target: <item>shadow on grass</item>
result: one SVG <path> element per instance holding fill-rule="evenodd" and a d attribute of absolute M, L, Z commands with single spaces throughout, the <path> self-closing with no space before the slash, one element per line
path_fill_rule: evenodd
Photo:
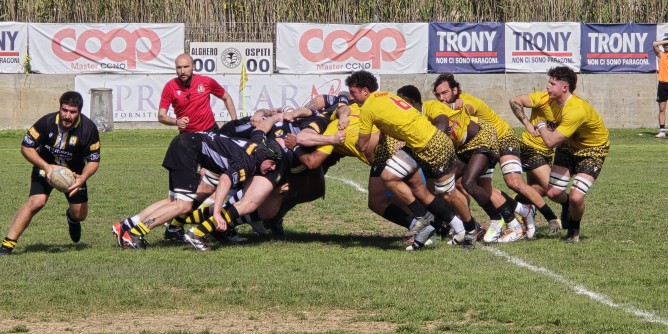
<path fill-rule="evenodd" d="M 92 247 L 86 243 L 82 243 L 54 244 L 50 244 L 38 243 L 36 244 L 32 244 L 25 247 L 23 252 L 19 252 L 18 254 L 33 252 L 56 253 L 75 251 L 79 251 Z"/>
<path fill-rule="evenodd" d="M 213 250 L 227 247 L 245 245 L 249 246 L 272 241 L 278 241 L 294 243 L 316 243 L 336 245 L 343 248 L 354 247 L 369 247 L 387 250 L 393 250 L 400 249 L 405 239 L 397 236 L 341 234 L 332 234 L 297 232 L 286 231 L 285 236 L 278 236 L 272 235 L 268 236 L 264 236 L 256 234 L 241 234 L 244 238 L 248 238 L 247 241 L 239 243 L 225 242 L 221 243 L 209 238 L 209 244 Z"/>

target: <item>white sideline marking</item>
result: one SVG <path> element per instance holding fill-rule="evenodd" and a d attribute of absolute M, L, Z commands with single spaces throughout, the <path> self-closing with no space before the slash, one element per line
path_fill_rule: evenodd
<path fill-rule="evenodd" d="M 357 183 L 353 181 L 346 179 L 339 178 L 330 176 L 329 175 L 325 175 L 326 178 L 328 178 L 342 182 L 351 186 L 357 190 L 359 192 L 366 193 L 364 194 L 368 193 L 368 190 Z"/>
<path fill-rule="evenodd" d="M 620 309 L 625 312 L 640 318 L 651 323 L 657 323 L 668 326 L 668 320 L 661 317 L 652 312 L 639 309 L 630 305 L 624 305 L 616 303 L 606 296 L 589 290 L 585 287 L 554 272 L 548 269 L 533 265 L 519 258 L 510 255 L 494 247 L 486 246 L 480 247 L 498 257 L 504 258 L 509 262 L 518 266 L 551 278 L 573 290 L 577 294 L 584 295 L 597 302 L 610 307 Z M 357 191 L 368 194 L 368 190 L 364 188 L 359 184 L 349 179 L 339 178 L 325 175 L 328 178 L 339 181 L 354 187 Z"/>

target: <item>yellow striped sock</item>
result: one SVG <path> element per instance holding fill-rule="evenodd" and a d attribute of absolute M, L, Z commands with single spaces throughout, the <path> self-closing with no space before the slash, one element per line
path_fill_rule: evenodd
<path fill-rule="evenodd" d="M 150 230 L 143 222 L 139 222 L 136 226 L 132 228 L 129 232 L 134 235 L 141 236 L 148 234 L 150 231 Z"/>
<path fill-rule="evenodd" d="M 2 241 L 2 244 L 0 245 L 10 248 L 14 249 L 18 241 L 13 240 L 10 240 L 6 238 Z"/>

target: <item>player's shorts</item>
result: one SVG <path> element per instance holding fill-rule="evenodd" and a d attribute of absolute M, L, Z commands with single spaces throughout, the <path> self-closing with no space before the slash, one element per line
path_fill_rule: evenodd
<path fill-rule="evenodd" d="M 33 167 L 31 175 L 31 182 L 29 196 L 43 194 L 49 196 L 54 188 L 49 184 L 45 175 L 44 171 L 36 167 Z M 75 195 L 70 198 L 69 194 L 64 194 L 68 202 L 72 204 L 79 204 L 88 202 L 87 189 L 86 183 L 84 183 L 79 189 Z"/>
<path fill-rule="evenodd" d="M 452 141 L 443 131 L 435 131 L 434 135 L 428 142 L 424 149 L 417 152 L 406 146 L 402 149 L 412 156 L 417 161 L 423 172 L 425 177 L 429 179 L 437 179 L 451 172 L 457 164 L 457 159 Z"/>
<path fill-rule="evenodd" d="M 462 162 L 467 163 L 474 154 L 483 154 L 487 156 L 489 160 L 489 168 L 494 168 L 499 158 L 499 145 L 494 127 L 490 124 L 483 121 L 478 122 L 480 130 L 473 138 L 471 138 L 463 145 L 456 150 L 456 155 Z"/>
<path fill-rule="evenodd" d="M 380 177 L 380 176 L 386 165 L 387 160 L 389 160 L 400 148 L 404 146 L 404 143 L 392 137 L 382 134 L 380 135 L 379 141 L 374 151 L 374 158 L 371 164 L 371 168 L 370 177 Z"/>
<path fill-rule="evenodd" d="M 601 146 L 591 147 L 580 149 L 573 148 L 567 145 L 560 145 L 555 151 L 554 165 L 560 166 L 568 168 L 571 174 L 579 174 L 581 173 L 589 175 L 596 179 L 600 173 L 602 169 L 604 161 L 609 152 L 610 145 L 608 141 L 607 143 Z"/>
<path fill-rule="evenodd" d="M 329 119 L 324 117 L 318 116 L 311 116 L 299 119 L 294 122 L 293 123 L 302 130 L 310 128 L 317 132 L 315 133 L 321 134 L 325 131 L 330 121 Z"/>
<path fill-rule="evenodd" d="M 668 82 L 659 82 L 657 88 L 657 102 L 664 102 L 668 101 Z"/>
<path fill-rule="evenodd" d="M 516 134 L 515 130 L 511 127 L 510 130 L 505 133 L 502 137 L 498 137 L 499 149 L 499 157 L 510 155 L 520 158 L 521 146 L 521 140 Z"/>
<path fill-rule="evenodd" d="M 554 157 L 554 150 L 550 149 L 544 150 L 538 149 L 523 142 L 521 142 L 521 150 L 520 159 L 522 163 L 522 167 L 524 171 L 531 171 L 545 165 L 552 166 L 552 162 Z"/>
<path fill-rule="evenodd" d="M 199 152 L 201 151 L 201 138 L 202 134 L 192 133 L 185 133 L 177 136 L 173 139 L 165 155 L 162 166 L 169 171 L 169 188 L 175 198 L 185 200 L 188 198 L 193 198 L 200 180 L 199 167 L 197 160 Z"/>

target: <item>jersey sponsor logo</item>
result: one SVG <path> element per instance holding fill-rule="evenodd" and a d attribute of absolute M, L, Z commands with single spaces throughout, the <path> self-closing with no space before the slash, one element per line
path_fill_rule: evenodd
<path fill-rule="evenodd" d="M 393 61 L 398 59 L 403 55 L 406 48 L 406 41 L 403 35 L 399 30 L 391 28 L 386 28 L 376 31 L 369 29 L 361 29 L 354 33 L 343 30 L 336 30 L 329 32 L 325 37 L 323 29 L 316 28 L 306 31 L 301 37 L 299 43 L 299 50 L 302 56 L 306 59 L 313 62 L 321 62 L 327 60 L 343 62 L 351 58 L 360 61 L 370 61 L 372 69 L 379 69 L 382 61 Z M 319 51 L 312 52 L 308 45 L 317 45 L 322 45 Z M 370 42 L 371 46 L 366 46 L 366 42 Z M 364 42 L 365 46 L 360 47 Z"/>
<path fill-rule="evenodd" d="M 95 162 L 100 160 L 100 154 L 98 153 L 92 153 L 94 154 L 90 154 L 87 159 L 89 161 Z"/>
<path fill-rule="evenodd" d="M 138 62 L 146 62 L 155 59 L 161 51 L 161 39 L 152 29 L 142 28 L 131 31 L 124 29 L 113 29 L 107 32 L 96 29 L 90 29 L 83 31 L 78 37 L 75 28 L 65 28 L 55 33 L 52 39 L 51 47 L 55 56 L 65 61 L 75 61 L 82 57 L 94 61 L 101 61 L 105 59 L 117 62 L 126 62 L 128 69 L 135 69 Z M 137 45 L 150 45 L 150 49 L 143 51 L 138 49 Z M 104 64 L 108 66 L 122 68 L 125 64 Z M 67 45 L 71 46 L 74 41 L 74 48 L 62 48 Z"/>
<path fill-rule="evenodd" d="M 34 141 L 30 135 L 26 134 L 23 141 L 24 143 L 30 146 L 32 146 L 34 145 Z"/>
<path fill-rule="evenodd" d="M 232 175 L 232 184 L 235 185 L 239 183 L 239 174 L 238 172 L 234 172 Z"/>
<path fill-rule="evenodd" d="M 78 140 L 78 137 L 74 136 L 71 136 L 68 142 L 68 145 L 73 146 L 75 146 Z"/>
<path fill-rule="evenodd" d="M 246 173 L 245 169 L 241 169 L 239 172 L 239 182 L 245 182 L 246 178 Z"/>

